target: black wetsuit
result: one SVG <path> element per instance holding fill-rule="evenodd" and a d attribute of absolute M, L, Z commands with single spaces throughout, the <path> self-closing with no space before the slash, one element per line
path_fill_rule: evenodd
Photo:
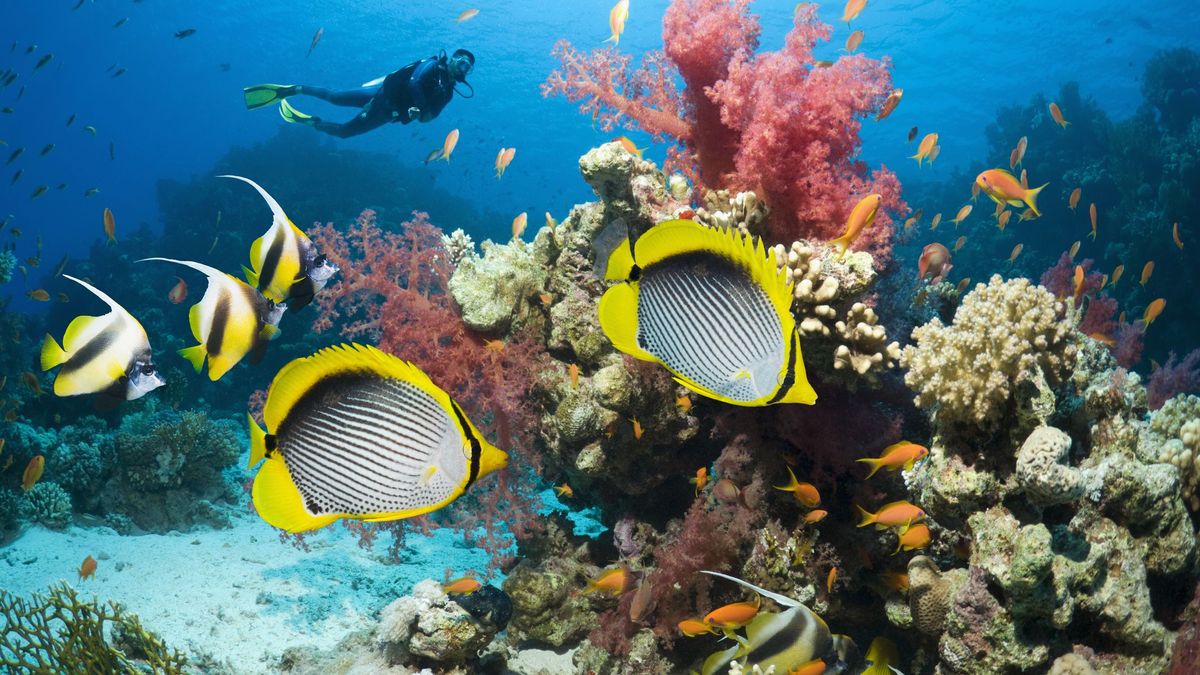
<path fill-rule="evenodd" d="M 315 119 L 312 126 L 321 131 L 342 138 L 358 135 L 392 122 L 408 123 L 414 120 L 428 122 L 437 117 L 453 97 L 455 80 L 450 71 L 445 57 L 436 55 L 407 65 L 389 75 L 378 85 L 345 91 L 336 91 L 303 85 L 299 93 L 319 98 L 335 105 L 363 108 L 354 119 L 341 124 Z M 410 114 L 411 107 L 420 111 L 415 117 Z"/>

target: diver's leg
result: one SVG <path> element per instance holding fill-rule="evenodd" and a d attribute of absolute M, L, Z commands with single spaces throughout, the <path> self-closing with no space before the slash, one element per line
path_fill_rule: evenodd
<path fill-rule="evenodd" d="M 379 87 L 371 87 L 340 91 L 333 91 L 325 88 L 303 85 L 298 87 L 298 94 L 312 96 L 324 100 L 335 105 L 349 107 L 363 107 L 373 99 Z"/>
<path fill-rule="evenodd" d="M 312 126 L 320 131 L 341 138 L 346 138 L 362 134 L 382 126 L 390 121 L 390 116 L 383 110 L 383 106 L 371 106 L 351 120 L 342 124 L 322 121 L 318 121 Z M 370 108 L 380 109 L 378 111 Z"/>

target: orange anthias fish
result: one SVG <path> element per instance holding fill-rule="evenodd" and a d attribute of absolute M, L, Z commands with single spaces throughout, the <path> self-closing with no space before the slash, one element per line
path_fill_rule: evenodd
<path fill-rule="evenodd" d="M 1027 149 L 1028 141 L 1027 136 L 1023 136 L 1019 139 L 1015 149 L 1016 153 L 1015 160 L 1015 165 L 1021 165 Z"/>
<path fill-rule="evenodd" d="M 996 202 L 1016 206 L 1023 204 L 1029 207 L 1035 216 L 1042 215 L 1036 204 L 1037 195 L 1044 189 L 1048 183 L 1036 188 L 1031 189 L 1023 187 L 1017 178 L 1009 172 L 1002 169 L 991 169 L 981 172 L 976 179 L 976 183 L 983 192 Z"/>
<path fill-rule="evenodd" d="M 788 675 L 822 675 L 827 671 L 828 665 L 823 659 L 818 658 L 806 662 L 788 671 Z"/>
<path fill-rule="evenodd" d="M 1023 243 L 1017 243 L 1012 250 L 1012 251 L 1008 260 L 1009 264 L 1014 264 L 1017 258 L 1023 250 Z"/>
<path fill-rule="evenodd" d="M 880 107 L 880 112 L 875 113 L 875 121 L 880 121 L 887 118 L 900 103 L 901 98 L 904 98 L 904 89 L 897 89 L 883 99 L 883 106 Z M 912 128 L 917 130 L 917 127 Z"/>
<path fill-rule="evenodd" d="M 80 581 L 93 577 L 97 568 L 97 562 L 90 554 L 83 560 L 78 573 Z"/>
<path fill-rule="evenodd" d="M 109 243 L 116 244 L 115 232 L 116 228 L 115 218 L 111 209 L 106 207 L 103 212 L 103 228 Z"/>
<path fill-rule="evenodd" d="M 910 157 L 918 161 L 918 165 L 921 166 L 923 161 L 928 158 L 933 149 L 937 145 L 938 135 L 935 131 L 924 136 L 918 147 L 917 153 Z"/>
<path fill-rule="evenodd" d="M 715 634 L 717 631 L 715 627 L 706 623 L 699 619 L 690 618 L 679 622 L 677 626 L 681 633 L 688 637 L 695 637 L 705 634 Z"/>
<path fill-rule="evenodd" d="M 899 535 L 897 548 L 893 555 L 903 551 L 908 551 L 922 549 L 929 545 L 931 538 L 930 531 L 927 525 L 921 523 L 913 525 Z"/>
<path fill-rule="evenodd" d="M 1071 246 L 1068 251 L 1068 255 L 1069 259 L 1073 261 L 1074 258 L 1077 254 L 1081 246 L 1081 241 L 1076 241 Z"/>
<path fill-rule="evenodd" d="M 776 490 L 791 492 L 797 501 L 807 507 L 814 508 L 820 505 L 821 499 L 819 492 L 816 487 L 810 483 L 798 481 L 790 467 L 786 467 L 788 472 L 790 481 L 788 485 L 784 486 L 774 486 Z"/>
<path fill-rule="evenodd" d="M 690 412 L 693 406 L 691 398 L 686 393 L 676 399 L 676 404 L 684 413 Z"/>
<path fill-rule="evenodd" d="M 852 210 L 848 218 L 845 233 L 840 237 L 831 241 L 830 245 L 836 248 L 839 252 L 839 260 L 843 258 L 851 245 L 867 227 L 872 224 L 876 216 L 882 200 L 882 195 L 875 193 L 863 197 Z"/>
<path fill-rule="evenodd" d="M 629 608 L 629 617 L 634 623 L 639 622 L 646 618 L 653 608 L 655 602 L 652 583 L 647 579 L 642 582 L 634 593 Z"/>
<path fill-rule="evenodd" d="M 907 573 L 893 572 L 885 572 L 880 574 L 880 578 L 886 588 L 893 591 L 901 593 L 907 592 L 909 588 L 909 579 Z"/>
<path fill-rule="evenodd" d="M 444 140 L 441 155 L 442 158 L 449 162 L 453 151 L 457 145 L 460 135 L 459 129 L 455 128 L 448 133 Z"/>
<path fill-rule="evenodd" d="M 1145 310 L 1142 321 L 1145 327 L 1149 327 L 1162 312 L 1165 307 L 1166 301 L 1162 298 L 1158 298 L 1150 303 Z"/>
<path fill-rule="evenodd" d="M 597 592 L 614 597 L 618 596 L 626 590 L 629 579 L 629 570 L 623 566 L 615 569 L 605 571 L 595 580 L 588 582 L 588 587 L 582 592 L 586 594 Z"/>
<path fill-rule="evenodd" d="M 1069 208 L 1074 212 L 1080 200 L 1082 192 L 1081 187 L 1076 187 L 1070 194 L 1068 204 Z"/>
<path fill-rule="evenodd" d="M 30 491 L 39 480 L 44 472 L 45 460 L 43 456 L 39 454 L 31 458 L 25 469 L 23 474 L 21 487 L 26 492 Z"/>
<path fill-rule="evenodd" d="M 1091 231 L 1088 236 L 1094 240 L 1096 239 L 1097 233 L 1097 211 L 1094 202 L 1089 205 L 1089 214 L 1091 226 Z"/>
<path fill-rule="evenodd" d="M 644 433 L 643 427 L 637 419 L 638 418 L 632 418 L 632 425 L 633 433 L 635 440 L 640 440 Z"/>
<path fill-rule="evenodd" d="M 456 23 L 460 24 L 471 19 L 479 14 L 479 10 L 475 8 L 471 8 L 463 11 L 458 15 L 456 19 Z"/>
<path fill-rule="evenodd" d="M 842 20 L 847 23 L 848 23 L 857 18 L 866 6 L 867 4 L 867 0 L 848 0 L 844 8 Z"/>
<path fill-rule="evenodd" d="M 1082 266 L 1076 265 L 1074 270 L 1073 279 L 1073 298 L 1077 305 L 1078 304 L 1086 277 Z"/>
<path fill-rule="evenodd" d="M 574 498 L 574 493 L 572 488 L 568 483 L 564 483 L 554 487 L 555 492 L 561 497 L 568 498 Z"/>
<path fill-rule="evenodd" d="M 1022 168 L 1021 173 L 1019 179 L 1022 188 L 1028 189 L 1028 179 L 1027 170 L 1024 168 Z"/>
<path fill-rule="evenodd" d="M 1153 260 L 1151 260 L 1144 265 L 1139 284 L 1144 287 L 1153 273 L 1155 264 Z"/>
<path fill-rule="evenodd" d="M 972 195 L 971 199 L 973 203 L 978 197 L 980 192 L 980 187 L 978 183 L 972 183 L 971 190 Z"/>
<path fill-rule="evenodd" d="M 942 215 L 940 212 L 935 214 L 931 221 L 931 225 L 930 227 L 931 231 L 936 231 L 942 219 Z"/>
<path fill-rule="evenodd" d="M 572 363 L 567 367 L 568 379 L 572 388 L 578 388 L 579 372 L 579 368 L 577 364 Z"/>
<path fill-rule="evenodd" d="M 484 345 L 485 350 L 491 353 L 496 354 L 502 353 L 505 348 L 505 343 L 499 339 L 492 340 L 485 340 Z"/>
<path fill-rule="evenodd" d="M 973 204 L 967 204 L 962 207 L 958 211 L 955 218 L 951 220 L 956 227 L 965 219 L 969 216 L 973 209 Z"/>
<path fill-rule="evenodd" d="M 911 470 L 916 462 L 927 456 L 929 451 L 926 447 L 906 441 L 901 441 L 886 447 L 879 458 L 862 458 L 855 461 L 864 463 L 872 468 L 866 478 L 871 478 L 876 472 L 882 468 L 890 472 L 894 472 L 900 469 Z"/>
<path fill-rule="evenodd" d="M 853 53 L 860 46 L 864 36 L 864 31 L 860 30 L 855 30 L 848 37 L 845 44 L 845 50 L 849 53 Z"/>
<path fill-rule="evenodd" d="M 462 577 L 449 582 L 443 585 L 443 591 L 448 594 L 469 595 L 483 586 L 477 579 L 469 577 Z"/>
<path fill-rule="evenodd" d="M 22 374 L 22 381 L 26 386 L 36 397 L 40 397 L 42 395 L 42 391 L 38 377 L 32 372 L 27 371 Z"/>
<path fill-rule="evenodd" d="M 188 287 L 184 279 L 177 276 L 177 284 L 169 291 L 168 298 L 172 304 L 180 304 L 186 300 L 188 291 Z"/>
<path fill-rule="evenodd" d="M 805 524 L 814 524 L 821 521 L 828 515 L 828 511 L 823 509 L 816 509 L 806 514 L 803 520 Z"/>
<path fill-rule="evenodd" d="M 638 148 L 634 142 L 626 136 L 623 135 L 613 139 L 614 142 L 618 142 L 624 150 L 642 160 L 645 148 Z"/>
<path fill-rule="evenodd" d="M 611 35 L 605 42 L 612 42 L 617 45 L 622 34 L 629 15 L 629 0 L 619 0 L 610 11 L 609 20 Z"/>
<path fill-rule="evenodd" d="M 48 302 L 50 298 L 49 292 L 44 289 L 39 288 L 26 293 L 27 297 L 33 300 L 41 302 Z"/>
<path fill-rule="evenodd" d="M 870 513 L 860 506 L 855 505 L 863 518 L 857 527 L 865 527 L 873 524 L 880 530 L 890 527 L 900 527 L 902 532 L 907 531 L 912 524 L 925 520 L 925 511 L 905 500 L 901 500 L 884 505 L 877 513 Z"/>
<path fill-rule="evenodd" d="M 832 592 L 832 588 L 836 582 L 837 578 L 837 567 L 832 567 L 829 572 L 827 576 L 826 584 L 827 588 L 827 594 Z"/>
<path fill-rule="evenodd" d="M 1057 103 L 1051 102 L 1049 105 L 1049 110 L 1054 122 L 1064 129 L 1071 123 L 1063 118 L 1063 114 Z"/>
<path fill-rule="evenodd" d="M 728 604 L 713 610 L 706 615 L 703 620 L 705 623 L 724 630 L 735 630 L 748 624 L 757 615 L 761 605 L 761 596 L 756 595 L 754 602 L 741 602 Z"/>
<path fill-rule="evenodd" d="M 1012 211 L 1006 210 L 999 215 L 997 222 L 997 225 L 1000 230 L 1004 231 L 1012 215 Z"/>
<path fill-rule="evenodd" d="M 693 478 L 689 478 L 689 482 L 695 485 L 695 495 L 698 495 L 704 488 L 707 485 L 708 479 L 707 467 L 700 467 L 696 472 Z"/>
<path fill-rule="evenodd" d="M 960 294 L 964 292 L 970 284 L 971 278 L 967 277 L 962 279 L 957 286 L 957 292 Z"/>
<path fill-rule="evenodd" d="M 527 225 L 527 212 L 521 212 L 512 220 L 512 233 L 513 239 L 520 239 Z"/>
<path fill-rule="evenodd" d="M 1176 245 L 1178 249 L 1183 250 L 1184 244 L 1180 236 L 1179 231 L 1179 226 L 1178 222 L 1173 224 L 1172 232 L 1172 236 L 1174 244 Z"/>
<path fill-rule="evenodd" d="M 1015 170 L 1017 164 L 1018 150 L 1015 148 L 1010 151 L 1010 170 Z"/>
<path fill-rule="evenodd" d="M 951 254 L 944 245 L 935 242 L 925 246 L 918 261 L 918 280 L 929 279 L 932 284 L 940 283 L 952 269 Z M 953 251 L 957 252 L 965 240 L 965 236 L 960 236 Z"/>
<path fill-rule="evenodd" d="M 1111 283 L 1114 288 L 1122 276 L 1125 268 L 1123 264 L 1119 264 L 1114 270 L 1111 277 Z"/>
<path fill-rule="evenodd" d="M 500 160 L 500 175 L 498 178 L 504 174 L 515 157 L 516 147 L 509 147 L 503 149 L 499 158 Z"/>

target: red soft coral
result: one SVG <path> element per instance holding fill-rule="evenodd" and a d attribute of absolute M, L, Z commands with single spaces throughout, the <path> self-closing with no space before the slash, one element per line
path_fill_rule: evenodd
<path fill-rule="evenodd" d="M 1188 393 L 1200 390 L 1200 349 L 1195 349 L 1186 355 L 1182 360 L 1178 360 L 1174 351 L 1170 352 L 1167 362 L 1152 372 L 1147 383 L 1147 402 L 1150 410 L 1157 410 L 1169 399 L 1181 393 Z"/>

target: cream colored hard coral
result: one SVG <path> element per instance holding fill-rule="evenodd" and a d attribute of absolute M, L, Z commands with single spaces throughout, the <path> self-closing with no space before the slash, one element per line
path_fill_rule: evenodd
<path fill-rule="evenodd" d="M 1019 385 L 1030 384 L 1038 391 L 1045 391 L 1062 380 L 1072 367 L 1077 349 L 1070 324 L 1060 318 L 1062 306 L 1049 291 L 1021 277 L 1006 281 L 996 274 L 985 286 L 981 284 L 963 299 L 951 325 L 946 326 L 937 318 L 913 330 L 912 336 L 916 344 L 905 348 L 901 361 L 908 370 L 904 381 L 916 392 L 915 403 L 922 408 L 933 409 L 939 424 L 964 423 L 986 429 L 995 429 L 1010 408 L 1009 403 Z"/>
<path fill-rule="evenodd" d="M 1189 395 L 1180 395 L 1169 400 L 1151 416 L 1146 441 L 1158 446 L 1157 455 L 1159 461 L 1174 465 L 1179 469 L 1183 487 L 1183 497 L 1192 511 L 1200 511 L 1200 397 Z"/>

